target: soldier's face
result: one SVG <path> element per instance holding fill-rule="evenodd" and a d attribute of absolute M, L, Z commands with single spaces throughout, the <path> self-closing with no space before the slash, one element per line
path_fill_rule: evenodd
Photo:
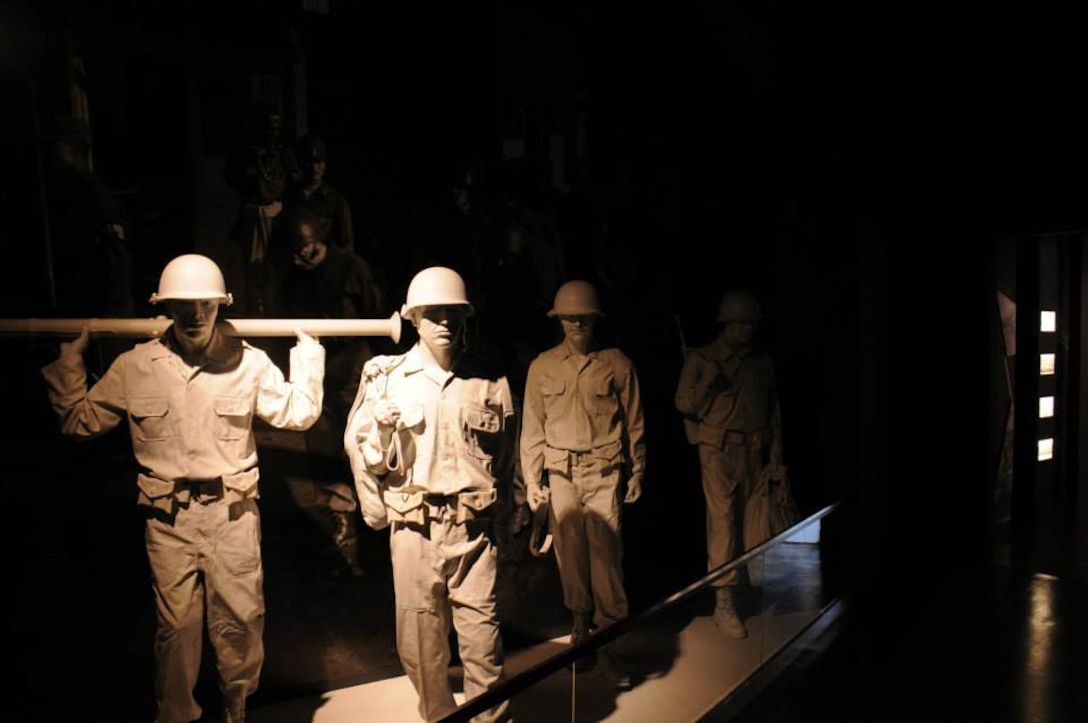
<path fill-rule="evenodd" d="M 322 181 L 327 168 L 327 163 L 324 159 L 320 159 L 315 157 L 305 162 L 304 169 L 308 179 L 315 183 Z"/>
<path fill-rule="evenodd" d="M 577 348 L 584 351 L 592 341 L 597 317 L 592 314 L 584 314 L 578 315 L 566 314 L 559 316 L 565 338 Z"/>
<path fill-rule="evenodd" d="M 467 318 L 467 308 L 456 305 L 450 306 L 425 306 L 418 313 L 416 325 L 421 341 L 434 350 L 448 349 L 456 343 L 463 331 L 465 319 Z"/>
<path fill-rule="evenodd" d="M 210 341 L 214 331 L 214 326 L 217 318 L 220 302 L 216 300 L 172 300 L 167 302 L 170 315 L 173 320 L 173 332 L 180 343 L 197 347 L 201 347 Z"/>
<path fill-rule="evenodd" d="M 726 344 L 734 348 L 744 348 L 751 344 L 755 332 L 756 326 L 755 321 L 745 320 L 737 320 L 724 323 L 723 331 L 723 338 Z"/>
<path fill-rule="evenodd" d="M 311 223 L 301 223 L 299 229 L 296 239 L 296 251 L 293 259 L 295 264 L 307 270 L 312 270 L 321 264 L 325 259 L 326 246 L 321 240 L 317 229 Z"/>

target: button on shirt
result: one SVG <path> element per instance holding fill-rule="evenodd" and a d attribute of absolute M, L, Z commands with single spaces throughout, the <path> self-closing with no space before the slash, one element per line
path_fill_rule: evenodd
<path fill-rule="evenodd" d="M 41 370 L 50 386 L 50 400 L 66 435 L 84 438 L 98 437 L 127 420 L 132 439 L 134 456 L 141 467 L 162 480 L 211 479 L 244 471 L 258 464 L 252 423 L 254 415 L 277 428 L 302 431 L 312 426 L 322 411 L 325 348 L 316 342 L 293 346 L 290 357 L 290 383 L 265 352 L 242 340 L 226 336 L 216 330 L 205 363 L 198 367 L 189 366 L 170 345 L 171 334 L 135 346 L 117 357 L 100 380 L 87 391 L 85 367 L 81 355 L 66 354 Z"/>
<path fill-rule="evenodd" d="M 622 449 L 632 477 L 642 479 L 645 464 L 644 420 L 637 374 L 631 360 L 619 349 L 609 348 L 592 351 L 579 361 L 565 341 L 537 356 L 530 365 L 527 375 L 521 438 L 521 461 L 526 483 L 539 482 L 543 476 L 545 447 L 577 452 L 585 452 L 612 444 Z"/>

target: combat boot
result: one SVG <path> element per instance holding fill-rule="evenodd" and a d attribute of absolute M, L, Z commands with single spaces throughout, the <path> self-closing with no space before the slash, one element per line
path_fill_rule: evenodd
<path fill-rule="evenodd" d="M 570 646 L 573 647 L 580 644 L 588 639 L 591 633 L 591 613 L 574 613 L 574 621 L 572 631 L 570 637 Z M 595 667 L 597 660 L 597 654 L 595 650 L 591 650 L 575 662 L 576 667 L 579 672 L 587 672 Z"/>
<path fill-rule="evenodd" d="M 234 704 L 229 704 L 224 708 L 223 719 L 224 723 L 245 723 L 245 703 Z"/>
<path fill-rule="evenodd" d="M 713 616 L 716 626 L 726 635 L 731 638 L 740 639 L 746 638 L 748 634 L 745 626 L 739 616 L 736 608 L 733 589 L 729 587 L 721 587 L 716 590 L 716 604 Z"/>

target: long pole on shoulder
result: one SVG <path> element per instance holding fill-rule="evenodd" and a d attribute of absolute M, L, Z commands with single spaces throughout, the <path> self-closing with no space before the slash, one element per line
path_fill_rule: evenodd
<path fill-rule="evenodd" d="M 318 337 L 386 336 L 399 343 L 402 326 L 400 314 L 395 312 L 388 319 L 222 319 L 217 322 L 224 334 L 237 337 L 290 337 L 300 330 L 309 335 Z M 78 336 L 85 327 L 91 335 L 142 338 L 153 338 L 162 334 L 173 322 L 167 317 L 138 319 L 128 318 L 46 318 L 0 319 L 0 335 L 15 335 Z"/>

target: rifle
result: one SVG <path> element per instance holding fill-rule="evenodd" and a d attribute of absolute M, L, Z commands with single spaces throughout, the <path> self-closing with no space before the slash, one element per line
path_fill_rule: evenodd
<path fill-rule="evenodd" d="M 692 418 L 686 415 L 682 415 L 686 438 L 689 444 L 697 444 L 699 436 L 698 434 L 699 428 L 698 420 Z M 679 316 L 677 313 L 674 318 L 681 343 L 681 347 L 682 363 L 686 363 L 689 348 L 686 343 L 686 339 Z"/>

